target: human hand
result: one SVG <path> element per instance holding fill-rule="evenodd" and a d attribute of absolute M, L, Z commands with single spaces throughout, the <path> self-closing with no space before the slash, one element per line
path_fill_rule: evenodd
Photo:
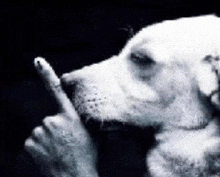
<path fill-rule="evenodd" d="M 94 145 L 90 136 L 85 128 L 82 124 L 80 118 L 76 112 L 71 102 L 63 90 L 59 79 L 49 64 L 41 57 L 36 58 L 34 63 L 37 70 L 39 74 L 45 82 L 46 86 L 59 105 L 60 111 L 57 115 L 44 118 L 42 126 L 39 126 L 34 129 L 31 136 L 26 140 L 24 146 L 27 152 L 33 157 L 35 161 L 40 167 L 42 171 L 46 176 L 59 177 L 97 177 L 96 166 L 96 149 Z"/>

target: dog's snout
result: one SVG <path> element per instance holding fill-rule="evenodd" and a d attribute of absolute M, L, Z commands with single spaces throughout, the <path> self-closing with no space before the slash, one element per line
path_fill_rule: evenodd
<path fill-rule="evenodd" d="M 115 60 L 109 59 L 102 62 L 88 66 L 84 67 L 81 69 L 64 74 L 61 77 L 61 81 L 62 85 L 68 96 L 71 100 L 79 115 L 89 117 L 100 119 L 111 116 L 112 112 L 116 112 L 117 105 L 114 104 L 116 101 L 120 94 L 118 93 L 120 90 L 117 83 L 116 79 L 114 75 Z M 118 117 L 118 115 L 117 115 L 113 117 Z"/>

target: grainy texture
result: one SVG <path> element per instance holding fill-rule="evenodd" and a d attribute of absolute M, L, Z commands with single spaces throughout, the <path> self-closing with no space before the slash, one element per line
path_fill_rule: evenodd
<path fill-rule="evenodd" d="M 54 67 L 58 74 L 72 70 L 107 58 L 113 54 L 117 53 L 132 35 L 146 25 L 166 19 L 172 19 L 178 17 L 212 13 L 219 13 L 218 4 L 211 0 L 197 1 L 160 1 L 137 1 L 133 0 L 129 1 L 120 0 L 112 1 L 110 0 L 105 2 L 96 0 L 91 2 L 85 1 L 62 1 L 62 3 L 55 1 L 52 3 L 45 1 L 39 2 L 35 1 L 21 2 L 3 1 L 0 2 L 0 20 L 1 24 L 0 31 L 0 42 L 1 46 L 0 67 L 0 97 L 1 105 L 0 109 L 1 123 L 1 163 L 3 168 L 0 176 L 18 176 L 21 170 L 13 171 L 17 155 L 22 151 L 25 138 L 30 134 L 31 130 L 42 122 L 42 118 L 48 115 L 54 115 L 57 111 L 57 106 L 50 97 L 33 68 L 33 58 L 39 55 L 46 57 Z M 124 176 L 120 174 L 126 173 L 126 176 L 138 176 L 132 172 L 142 169 L 144 164 L 142 154 L 135 150 L 139 148 L 143 149 L 154 141 L 141 141 L 147 134 L 152 135 L 151 130 L 147 133 L 138 133 L 119 132 L 115 134 L 117 142 L 109 139 L 108 132 L 99 140 L 106 139 L 103 145 L 102 165 L 99 167 L 105 175 L 114 176 Z M 19 166 L 24 171 L 30 169 L 26 173 L 27 176 L 39 176 L 38 171 L 34 166 L 28 166 L 31 162 L 28 157 L 20 155 L 18 161 L 23 160 Z M 126 154 L 125 150 L 122 148 L 120 161 L 114 157 L 118 157 L 119 151 L 115 151 L 116 147 L 127 147 L 127 152 L 131 151 L 134 155 L 130 157 L 122 154 Z M 113 175 L 110 174 L 120 165 L 121 172 Z M 111 143 L 113 148 L 109 148 L 109 153 L 104 150 L 109 147 Z M 107 162 L 112 165 L 105 165 L 103 162 Z M 135 149 L 130 144 L 136 144 Z M 27 169 L 23 164 L 24 162 L 28 167 Z M 131 168 L 125 168 L 128 166 L 134 166 Z M 106 166 L 111 167 L 112 169 L 106 168 Z M 136 166 L 131 159 L 135 161 Z M 141 138 L 137 135 L 141 134 Z M 22 177 L 26 175 L 21 174 Z"/>

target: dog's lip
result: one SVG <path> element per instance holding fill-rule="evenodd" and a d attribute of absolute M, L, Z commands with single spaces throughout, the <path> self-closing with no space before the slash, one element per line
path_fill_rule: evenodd
<path fill-rule="evenodd" d="M 181 129 L 188 131 L 195 131 L 203 129 L 210 123 L 208 122 L 206 122 L 198 126 L 188 127 L 187 126 L 179 127 Z"/>
<path fill-rule="evenodd" d="M 110 121 L 102 121 L 96 118 L 82 114 L 81 117 L 81 119 L 86 128 L 87 128 L 92 131 L 114 131 L 127 129 L 127 128 L 131 126 L 126 124 L 127 123 L 112 120 Z"/>

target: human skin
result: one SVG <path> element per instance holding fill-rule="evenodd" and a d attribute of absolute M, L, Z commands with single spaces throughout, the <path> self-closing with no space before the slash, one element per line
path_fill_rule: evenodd
<path fill-rule="evenodd" d="M 44 59 L 40 58 L 35 58 L 35 66 L 39 74 L 42 78 L 45 83 L 46 87 L 54 98 L 58 105 L 59 105 L 60 111 L 57 115 L 51 116 L 44 118 L 42 125 L 37 127 L 33 130 L 32 134 L 25 142 L 24 146 L 27 152 L 34 158 L 35 162 L 40 166 L 41 172 L 47 176 L 56 177 L 97 177 L 98 175 L 96 169 L 96 148 L 89 134 L 83 125 L 71 102 L 62 88 L 60 80 L 55 73 L 51 67 Z"/>

